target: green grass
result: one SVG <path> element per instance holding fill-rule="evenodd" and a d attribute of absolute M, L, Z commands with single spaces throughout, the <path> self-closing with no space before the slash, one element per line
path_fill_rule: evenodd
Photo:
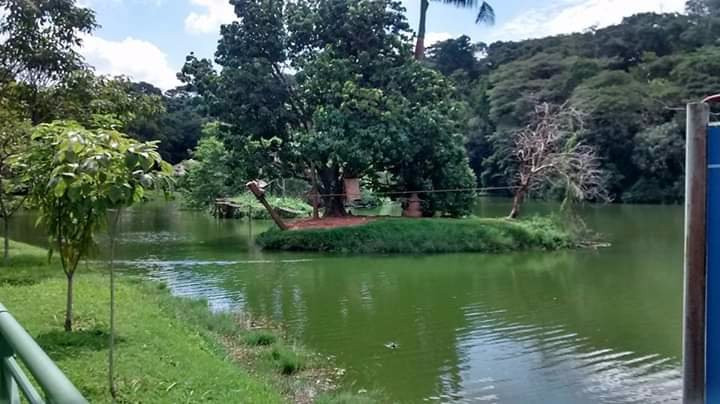
<path fill-rule="evenodd" d="M 312 229 L 281 231 L 273 229 L 261 234 L 257 239 L 257 243 L 263 248 L 271 250 L 310 251 L 353 253 L 433 253 L 466 252 L 497 253 L 528 250 L 554 250 L 574 246 L 573 237 L 560 226 L 550 219 L 540 218 L 518 221 L 503 219 L 455 219 L 433 218 L 426 219 L 382 218 L 361 226 L 345 227 L 330 229 Z"/>
<path fill-rule="evenodd" d="M 150 283 L 137 277 L 121 276 L 117 284 L 117 357 L 116 362 L 119 402 L 183 403 L 187 402 L 266 403 L 297 401 L 297 394 L 307 394 L 319 378 L 325 379 L 332 370 L 326 360 L 282 339 L 271 331 L 254 329 L 247 324 L 253 323 L 236 313 L 211 313 L 205 301 L 173 298 L 162 284 Z M 0 266 L 0 300 L 36 340 L 90 402 L 111 402 L 107 387 L 108 321 L 109 290 L 107 274 L 103 268 L 82 265 L 75 277 L 75 330 L 69 334 L 63 331 L 65 289 L 65 278 L 56 261 L 48 263 L 47 254 L 43 249 L 12 242 L 10 265 Z"/>

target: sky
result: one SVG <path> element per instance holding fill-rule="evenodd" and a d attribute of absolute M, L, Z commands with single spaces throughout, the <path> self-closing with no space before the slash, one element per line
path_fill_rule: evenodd
<path fill-rule="evenodd" d="M 234 20 L 235 15 L 227 0 L 77 0 L 80 5 L 94 9 L 100 28 L 84 38 L 81 52 L 99 74 L 126 75 L 137 81 L 147 81 L 163 89 L 170 89 L 179 84 L 175 76 L 183 64 L 187 54 L 194 52 L 197 56 L 212 58 L 218 39 L 220 25 Z M 432 1 L 428 13 L 426 44 L 466 34 L 474 40 L 486 42 L 519 40 L 582 31 L 592 26 L 601 27 L 618 23 L 626 16 L 642 12 L 682 12 L 686 0 L 490 0 L 496 12 L 496 22 L 493 26 L 476 25 L 474 12 Z M 401 0 L 407 10 L 407 17 L 413 29 L 417 28 L 420 0 Z"/>

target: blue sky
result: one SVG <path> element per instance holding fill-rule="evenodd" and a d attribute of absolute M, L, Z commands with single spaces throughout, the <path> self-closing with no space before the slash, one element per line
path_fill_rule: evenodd
<path fill-rule="evenodd" d="M 77 0 L 80 4 L 95 9 L 100 28 L 85 40 L 81 51 L 100 74 L 127 75 L 136 80 L 148 81 L 164 89 L 176 86 L 175 74 L 181 67 L 187 54 L 192 51 L 203 57 L 212 57 L 218 37 L 219 25 L 234 20 L 233 10 L 225 0 Z M 428 41 L 431 42 L 465 34 L 478 41 L 516 40 L 549 35 L 581 31 L 591 26 L 605 26 L 620 22 L 623 17 L 644 11 L 673 12 L 682 11 L 685 0 L 493 0 L 497 17 L 495 26 L 474 25 L 474 14 L 465 9 L 460 9 L 432 1 L 428 14 Z M 407 16 L 412 27 L 417 25 L 420 0 L 401 0 L 407 9 Z"/>

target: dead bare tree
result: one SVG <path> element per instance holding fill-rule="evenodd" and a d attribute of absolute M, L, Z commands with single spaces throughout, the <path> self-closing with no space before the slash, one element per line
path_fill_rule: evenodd
<path fill-rule="evenodd" d="M 516 160 L 515 193 L 510 218 L 517 218 L 520 214 L 520 208 L 529 193 L 544 190 L 552 187 L 565 189 L 566 202 L 572 200 L 582 201 L 587 200 L 609 200 L 606 184 L 606 176 L 600 166 L 600 161 L 594 149 L 580 142 L 577 137 L 583 129 L 583 113 L 565 104 L 556 106 L 546 103 L 536 105 L 530 124 L 515 133 L 512 152 Z"/>

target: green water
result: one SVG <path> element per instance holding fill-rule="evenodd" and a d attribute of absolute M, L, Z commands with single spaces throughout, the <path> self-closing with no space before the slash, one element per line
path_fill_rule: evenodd
<path fill-rule="evenodd" d="M 379 388 L 392 400 L 404 402 L 594 403 L 675 402 L 680 400 L 682 249 L 682 211 L 680 207 L 619 205 L 585 209 L 582 213 L 587 223 L 613 243 L 610 249 L 503 255 L 462 254 L 427 256 L 333 256 L 299 253 L 265 253 L 254 248 L 250 234 L 265 230 L 269 224 L 255 222 L 252 229 L 242 221 L 217 221 L 203 214 L 177 210 L 170 204 L 156 204 L 134 209 L 124 216 L 121 255 L 125 266 L 147 269 L 150 277 L 166 281 L 175 294 L 206 298 L 214 310 L 239 309 L 283 323 L 289 334 L 316 350 L 335 357 L 339 365 L 347 369 L 346 384 L 354 390 Z M 41 244 L 30 215 L 17 218 L 12 230 L 16 238 Z M 507 212 L 507 201 L 486 200 L 477 207 L 478 215 L 499 216 Z M 532 211 L 546 211 L 550 206 L 534 205 Z M 391 341 L 399 346 L 393 350 L 384 346 Z"/>

